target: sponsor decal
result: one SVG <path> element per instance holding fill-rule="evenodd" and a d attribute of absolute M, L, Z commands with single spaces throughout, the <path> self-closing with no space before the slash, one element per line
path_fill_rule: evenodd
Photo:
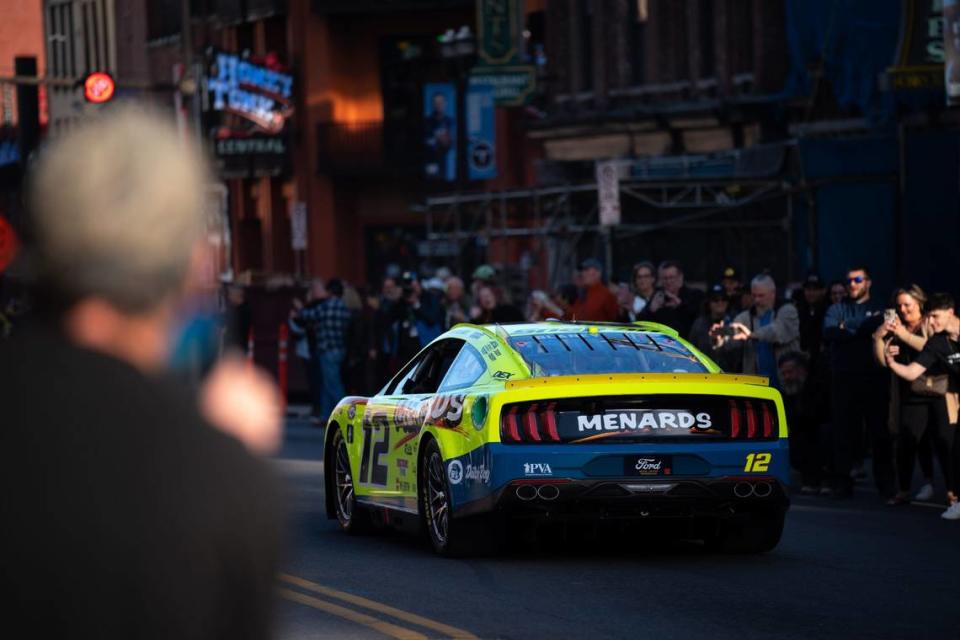
<path fill-rule="evenodd" d="M 353 441 L 354 429 L 352 424 L 348 424 L 347 427 L 347 431 L 346 438 L 348 443 L 352 443 Z"/>
<path fill-rule="evenodd" d="M 524 463 L 524 474 L 527 476 L 551 476 L 553 473 L 550 464 L 546 463 Z"/>
<path fill-rule="evenodd" d="M 672 456 L 665 456 L 643 455 L 645 456 L 630 457 L 624 460 L 625 473 L 629 475 L 642 476 L 651 476 L 672 475 Z"/>
<path fill-rule="evenodd" d="M 356 414 L 356 405 L 352 404 L 348 407 L 347 413 L 347 417 L 351 420 L 355 418 Z"/>
<path fill-rule="evenodd" d="M 448 466 L 448 478 L 451 484 L 459 484 L 462 482 L 464 475 L 464 471 L 463 464 L 458 460 L 452 460 Z"/>
<path fill-rule="evenodd" d="M 655 474 L 663 473 L 667 474 L 671 473 L 669 467 L 664 467 L 664 462 L 662 459 L 646 458 L 639 458 L 635 464 L 635 469 L 642 474 L 646 473 Z"/>
<path fill-rule="evenodd" d="M 427 416 L 430 401 L 405 399 L 399 402 L 393 409 L 393 419 L 394 427 L 399 431 L 403 431 L 407 433 L 418 433 Z"/>
<path fill-rule="evenodd" d="M 459 425 L 463 417 L 465 394 L 459 394 L 457 395 L 440 395 L 436 396 L 430 405 L 428 414 L 431 422 L 442 426 L 451 427 L 455 427 Z"/>
<path fill-rule="evenodd" d="M 481 348 L 481 353 L 491 361 L 494 361 L 503 354 L 499 349 L 499 345 L 495 342 L 489 342 Z"/>
<path fill-rule="evenodd" d="M 404 446 L 404 451 L 405 455 L 413 455 L 413 447 L 411 444 L 407 444 L 405 445 Z"/>
<path fill-rule="evenodd" d="M 509 372 L 501 371 L 497 371 L 491 376 L 495 379 L 502 380 L 509 380 L 513 374 Z"/>
<path fill-rule="evenodd" d="M 465 471 L 465 479 L 470 480 L 484 484 L 488 484 L 490 477 L 490 469 L 484 464 L 475 465 L 467 464 Z"/>
<path fill-rule="evenodd" d="M 404 459 L 398 459 L 397 462 L 398 476 L 406 476 L 408 469 L 408 461 Z"/>
<path fill-rule="evenodd" d="M 473 403 L 471 411 L 471 420 L 476 431 L 483 431 L 489 408 L 489 403 L 487 398 L 484 394 L 476 397 Z"/>
<path fill-rule="evenodd" d="M 403 481 L 398 478 L 395 482 L 395 490 L 402 492 L 410 492 L 412 489 L 412 484 L 408 481 Z"/>
<path fill-rule="evenodd" d="M 603 414 L 581 415 L 577 417 L 578 427 L 578 432 L 593 431 L 599 432 L 608 431 L 651 430 L 687 430 L 691 429 L 706 430 L 712 428 L 712 420 L 710 414 L 702 412 L 696 414 L 686 411 L 658 410 L 641 411 L 613 412 Z"/>

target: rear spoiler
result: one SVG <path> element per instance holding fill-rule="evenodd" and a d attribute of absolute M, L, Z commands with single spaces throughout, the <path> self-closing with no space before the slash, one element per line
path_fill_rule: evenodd
<path fill-rule="evenodd" d="M 542 377 L 534 377 L 526 379 L 508 381 L 505 385 L 505 389 L 515 389 L 534 388 L 580 384 L 591 384 L 658 382 L 708 383 L 713 384 L 747 384 L 759 386 L 769 386 L 769 378 L 762 376 L 714 373 L 705 374 L 699 373 L 644 373 L 642 374 L 595 374 Z"/>

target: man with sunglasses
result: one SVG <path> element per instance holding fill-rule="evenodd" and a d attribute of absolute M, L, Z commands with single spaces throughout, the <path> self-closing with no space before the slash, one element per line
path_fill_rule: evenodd
<path fill-rule="evenodd" d="M 823 340 L 829 350 L 832 373 L 832 421 L 835 474 L 833 490 L 837 497 L 852 497 L 852 469 L 862 459 L 865 438 L 869 438 L 872 448 L 873 475 L 876 487 L 884 499 L 894 492 L 894 475 L 891 440 L 886 425 L 886 383 L 881 369 L 876 366 L 872 354 L 872 333 L 881 323 L 883 310 L 870 296 L 872 282 L 867 267 L 858 266 L 848 270 L 845 279 L 848 298 L 828 308 L 824 322 Z"/>

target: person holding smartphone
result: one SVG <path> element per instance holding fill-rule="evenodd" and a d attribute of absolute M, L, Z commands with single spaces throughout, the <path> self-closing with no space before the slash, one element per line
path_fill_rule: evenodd
<path fill-rule="evenodd" d="M 915 457 L 919 455 L 925 482 L 915 497 L 920 501 L 933 498 L 931 438 L 936 439 L 942 467 L 948 460 L 949 447 L 940 442 L 943 430 L 946 426 L 946 411 L 944 399 L 917 394 L 907 381 L 892 374 L 893 379 L 891 387 L 890 408 L 891 424 L 895 425 L 897 477 L 899 491 L 886 503 L 893 506 L 909 504 Z M 913 363 L 924 347 L 930 334 L 923 312 L 928 297 L 918 285 L 895 290 L 893 297 L 895 308 L 887 308 L 884 313 L 884 321 L 873 334 L 875 356 L 880 365 L 886 367 L 886 353 L 890 353 L 899 364 Z M 926 454 L 922 446 L 921 442 L 926 446 Z"/>
<path fill-rule="evenodd" d="M 897 375 L 907 381 L 913 381 L 926 374 L 932 374 L 938 366 L 948 374 L 946 392 L 943 397 L 946 407 L 948 425 L 956 425 L 958 418 L 957 393 L 960 389 L 960 319 L 955 314 L 953 297 L 948 294 L 933 294 L 929 299 L 927 313 L 932 334 L 912 364 L 897 363 L 896 355 L 889 347 L 885 354 L 886 365 Z M 948 508 L 940 517 L 949 520 L 960 520 L 960 438 L 956 438 L 956 426 L 950 426 L 941 431 L 950 441 L 950 457 L 944 468 L 947 479 L 947 496 Z"/>

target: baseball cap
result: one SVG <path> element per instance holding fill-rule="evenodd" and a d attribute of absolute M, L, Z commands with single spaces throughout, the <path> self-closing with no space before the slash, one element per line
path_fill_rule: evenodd
<path fill-rule="evenodd" d="M 603 271 L 603 266 L 600 261 L 595 258 L 587 258 L 580 262 L 578 266 L 578 270 L 583 270 L 591 268 L 595 268 L 599 271 Z"/>
<path fill-rule="evenodd" d="M 473 279 L 482 280 L 490 280 L 494 278 L 496 274 L 495 270 L 491 265 L 484 264 L 475 269 L 472 275 Z"/>
<path fill-rule="evenodd" d="M 739 276 L 738 272 L 736 268 L 732 266 L 726 266 L 723 271 L 721 279 L 732 279 L 739 280 Z"/>
<path fill-rule="evenodd" d="M 709 299 L 715 299 L 720 298 L 727 299 L 726 291 L 724 287 L 721 283 L 714 283 L 709 289 L 707 293 Z"/>
<path fill-rule="evenodd" d="M 819 275 L 815 273 L 809 273 L 806 277 L 803 283 L 803 288 L 816 289 L 820 289 L 826 287 Z"/>

